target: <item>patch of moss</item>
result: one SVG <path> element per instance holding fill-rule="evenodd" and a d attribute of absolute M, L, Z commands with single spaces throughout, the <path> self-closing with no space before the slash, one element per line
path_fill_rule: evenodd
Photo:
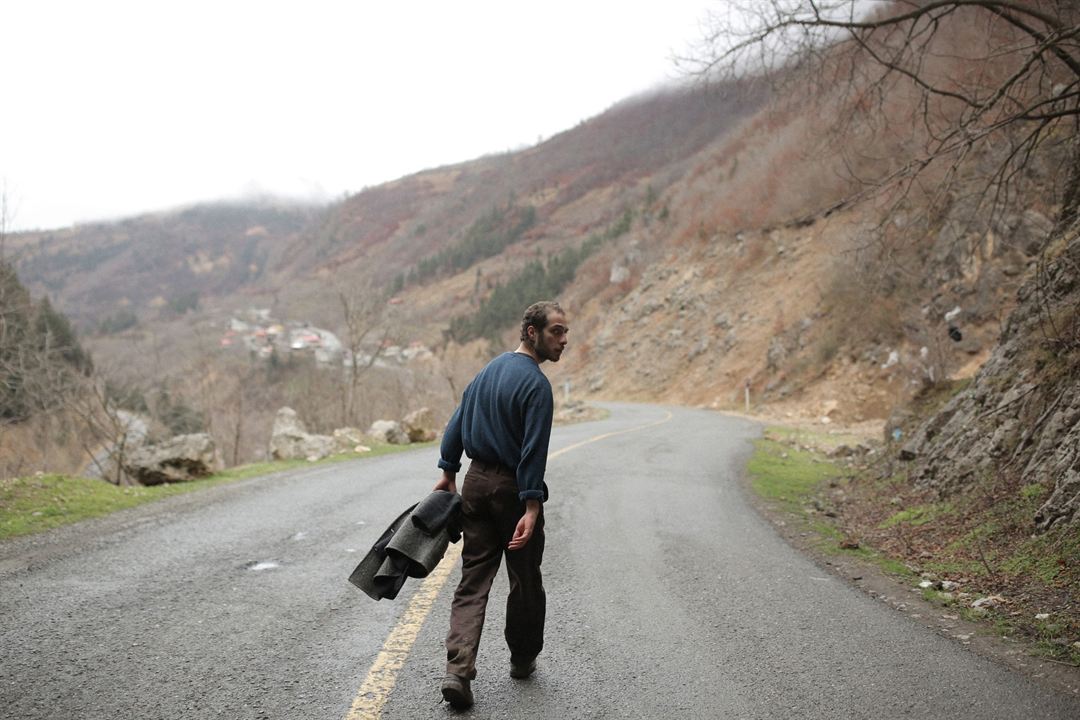
<path fill-rule="evenodd" d="M 953 541 L 948 548 L 951 550 L 961 550 L 974 548 L 978 547 L 1001 531 L 1001 527 L 997 522 L 990 520 L 977 525 L 970 530 Z"/>
<path fill-rule="evenodd" d="M 906 577 L 914 577 L 915 573 L 903 563 L 899 561 L 889 557 L 875 553 L 877 564 L 886 572 L 895 576 Z"/>
<path fill-rule="evenodd" d="M 1011 574 L 1031 574 L 1036 576 L 1045 583 L 1050 584 L 1056 580 L 1061 570 L 1060 566 L 1055 557 L 1041 557 L 1022 552 L 1018 552 L 1004 562 L 1001 568 Z"/>
<path fill-rule="evenodd" d="M 1020 488 L 1020 495 L 1021 499 L 1030 503 L 1039 503 L 1045 496 L 1049 494 L 1049 489 L 1039 483 L 1034 483 L 1025 485 Z"/>
<path fill-rule="evenodd" d="M 986 574 L 986 568 L 979 562 L 950 557 L 938 557 L 926 560 L 923 564 L 924 569 L 944 577 L 963 577 L 967 576 L 978 577 Z"/>
<path fill-rule="evenodd" d="M 885 529 L 901 524 L 906 524 L 912 526 L 920 526 L 931 522 L 944 515 L 948 515 L 954 511 L 952 503 L 944 502 L 917 506 L 899 511 L 881 523 L 878 527 Z"/>
<path fill-rule="evenodd" d="M 844 536 L 840 529 L 831 523 L 823 521 L 814 521 L 811 524 L 811 529 L 824 538 L 830 540 L 835 541 L 839 550 L 838 542 L 842 540 Z"/>
<path fill-rule="evenodd" d="M 1044 583 L 1049 584 L 1063 580 L 1075 582 L 1077 578 L 1068 576 L 1079 574 L 1076 569 L 1080 559 L 1080 533 L 1070 532 L 1060 529 L 1054 529 L 1044 534 L 1029 538 L 1018 546 L 1011 555 L 1002 562 L 1001 566 L 1004 571 L 1013 575 L 1034 575 L 1040 578 Z"/>
<path fill-rule="evenodd" d="M 858 445 L 863 439 L 855 434 L 839 433 L 832 431 L 826 431 L 807 428 L 772 426 L 766 429 L 765 433 L 766 439 L 786 441 L 790 443 L 804 445 L 817 448 L 831 449 L 843 444 Z"/>
<path fill-rule="evenodd" d="M 922 588 L 922 595 L 923 599 L 934 604 L 945 607 L 951 607 L 957 603 L 955 597 L 948 593 L 944 593 L 933 588 Z"/>

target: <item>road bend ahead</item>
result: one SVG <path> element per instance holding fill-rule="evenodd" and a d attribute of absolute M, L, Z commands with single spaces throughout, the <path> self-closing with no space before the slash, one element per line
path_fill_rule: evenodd
<path fill-rule="evenodd" d="M 746 422 L 699 410 L 613 404 L 608 420 L 555 429 L 550 463 L 545 578 L 549 601 L 547 643 L 537 674 L 528 681 L 511 680 L 501 632 L 506 578 L 496 581 L 470 718 L 579 718 L 1080 718 L 1080 702 L 1045 690 L 932 633 L 826 573 L 788 547 L 747 505 L 738 482 L 757 428 Z M 0 544 L 0 718 L 227 718 L 336 719 L 380 714 L 387 719 L 444 718 L 456 715 L 439 701 L 444 636 L 457 567 L 450 568 L 444 584 L 411 582 L 396 601 L 373 602 L 345 581 L 348 573 L 390 520 L 429 490 L 436 478 L 436 450 L 426 450 L 280 474 L 174 499 L 30 538 Z"/>

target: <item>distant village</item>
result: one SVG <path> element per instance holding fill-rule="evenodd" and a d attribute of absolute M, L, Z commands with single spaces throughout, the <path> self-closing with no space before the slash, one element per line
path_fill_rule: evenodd
<path fill-rule="evenodd" d="M 272 356 L 283 358 L 291 354 L 309 354 L 321 365 L 339 365 L 352 366 L 353 360 L 350 351 L 333 332 L 302 321 L 280 321 L 272 317 L 269 309 L 252 308 L 245 312 L 243 318 L 232 317 L 219 343 L 222 348 L 235 348 L 245 350 L 255 356 L 269 361 Z M 372 364 L 383 367 L 399 366 L 416 359 L 432 357 L 431 349 L 417 341 L 404 346 L 387 342 L 360 355 L 356 360 L 363 365 Z"/>

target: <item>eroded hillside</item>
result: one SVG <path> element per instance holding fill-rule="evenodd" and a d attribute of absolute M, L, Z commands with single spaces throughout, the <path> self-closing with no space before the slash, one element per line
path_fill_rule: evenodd
<path fill-rule="evenodd" d="M 1054 215 L 1052 153 L 1032 154 L 1021 211 L 980 216 L 973 200 L 986 178 L 978 170 L 995 162 L 993 151 L 972 153 L 951 175 L 946 193 L 930 173 L 924 187 L 908 186 L 901 196 L 869 191 L 864 177 L 887 175 L 926 138 L 901 120 L 919 98 L 901 83 L 883 100 L 892 122 L 853 85 L 771 98 L 763 85 L 668 91 L 635 99 L 529 149 L 426 171 L 357 194 L 323 209 L 204 209 L 16 238 L 20 271 L 34 290 L 47 293 L 89 333 L 88 344 L 116 382 L 147 390 L 159 385 L 203 413 L 212 429 L 233 438 L 237 459 L 258 456 L 277 403 L 303 404 L 308 423 L 324 428 L 402 414 L 423 403 L 445 417 L 466 379 L 492 353 L 515 343 L 518 308 L 539 295 L 559 297 L 573 320 L 571 349 L 551 375 L 578 397 L 662 400 L 726 409 L 743 408 L 748 387 L 753 406 L 802 417 L 880 421 L 928 381 L 971 375 L 988 354 Z M 356 349 L 373 357 L 379 347 L 417 347 L 431 352 L 422 363 L 373 371 L 362 383 L 372 391 L 353 409 L 335 401 L 339 374 L 291 355 L 270 370 L 231 348 L 222 335 L 237 315 L 255 309 L 285 326 L 311 325 L 349 336 L 350 320 L 373 330 Z M 358 294 L 367 298 L 362 316 L 347 311 Z M 945 73 L 959 61 L 944 55 L 936 59 Z M 981 42 L 959 32 L 955 42 Z"/>

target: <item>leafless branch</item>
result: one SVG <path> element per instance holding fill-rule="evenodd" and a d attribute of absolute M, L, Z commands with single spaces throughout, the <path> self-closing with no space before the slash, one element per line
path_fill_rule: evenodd
<path fill-rule="evenodd" d="M 1071 124 L 1080 114 L 1080 8 L 1050 0 L 895 0 L 891 2 L 866 2 L 862 0 L 735 0 L 710 17 L 709 27 L 697 51 L 679 59 L 681 68 L 704 79 L 760 75 L 772 80 L 783 94 L 803 88 L 849 96 L 859 110 L 871 99 L 887 126 L 886 99 L 904 84 L 920 96 L 912 103 L 913 117 L 925 139 L 924 149 L 873 179 L 862 179 L 859 195 L 898 187 L 895 197 L 902 200 L 926 170 L 945 163 L 938 175 L 950 183 L 957 177 L 962 162 L 978 148 L 1000 156 L 999 163 L 987 176 L 984 200 L 992 204 L 991 214 L 1004 211 L 1010 191 L 1045 140 L 1071 137 L 1075 131 Z M 1061 216 L 1072 216 L 1080 203 L 1080 155 L 1066 169 Z M 948 43 L 956 32 L 981 17 L 985 19 L 983 44 L 962 51 Z M 842 124 L 871 118 L 858 110 L 841 119 Z M 948 58 L 952 69 L 940 63 Z"/>

